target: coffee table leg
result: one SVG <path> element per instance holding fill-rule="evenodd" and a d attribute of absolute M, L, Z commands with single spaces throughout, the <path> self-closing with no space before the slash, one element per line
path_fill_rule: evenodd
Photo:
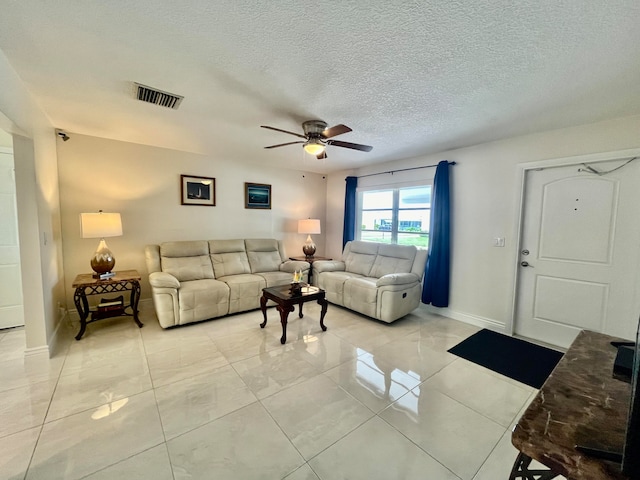
<path fill-rule="evenodd" d="M 299 305 L 299 318 L 303 318 L 303 311 L 302 313 L 303 303 L 305 302 L 300 302 Z"/>
<path fill-rule="evenodd" d="M 260 300 L 260 307 L 263 315 L 264 321 L 260 325 L 261 329 L 265 327 L 267 323 L 267 319 L 266 308 L 267 298 L 263 295 Z"/>
<path fill-rule="evenodd" d="M 323 320 L 327 311 L 328 303 L 326 299 L 324 298 L 320 298 L 322 299 L 318 299 L 317 303 L 322 306 L 321 307 L 321 311 L 320 324 L 323 331 L 327 331 L 327 328 L 324 324 Z"/>
<path fill-rule="evenodd" d="M 283 333 L 281 339 L 281 344 L 285 344 L 286 340 L 287 319 L 290 312 L 294 311 L 295 309 L 294 305 L 288 306 L 284 306 L 278 305 L 277 308 L 280 313 Z"/>

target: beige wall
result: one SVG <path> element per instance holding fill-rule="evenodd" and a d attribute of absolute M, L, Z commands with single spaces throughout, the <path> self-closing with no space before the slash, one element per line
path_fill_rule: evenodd
<path fill-rule="evenodd" d="M 520 188 L 517 165 L 523 163 L 586 154 L 621 150 L 640 147 L 640 116 L 633 116 L 593 124 L 533 134 L 407 160 L 361 169 L 354 174 L 359 175 L 432 164 L 444 159 L 457 162 L 452 169 L 452 266 L 450 306 L 441 312 L 455 318 L 498 328 L 510 325 L 513 300 Z M 326 239 L 329 255 L 338 256 L 341 248 L 343 200 L 339 205 L 335 198 L 344 198 L 344 178 L 350 172 L 341 172 L 328 177 L 327 216 L 334 228 Z M 505 248 L 492 247 L 493 237 L 506 237 Z M 640 285 L 629 286 L 640 292 Z M 371 177 L 382 180 L 385 176 Z"/>
<path fill-rule="evenodd" d="M 0 147 L 5 147 L 12 148 L 13 144 L 12 135 L 0 128 Z"/>
<path fill-rule="evenodd" d="M 323 233 L 325 226 L 326 189 L 324 176 L 312 173 L 271 168 L 267 165 L 228 163 L 218 158 L 80 135 L 69 132 L 70 140 L 66 142 L 58 141 L 58 150 L 62 220 L 62 235 L 64 239 L 64 266 L 67 273 L 66 289 L 68 306 L 73 309 L 71 284 L 76 274 L 90 272 L 89 260 L 98 245 L 98 239 L 80 239 L 79 213 L 101 211 L 122 213 L 123 236 L 106 239 L 116 259 L 116 269 L 136 269 L 143 275 L 142 298 L 150 297 L 144 258 L 144 245 L 176 240 L 226 239 L 239 238 L 275 238 L 284 240 L 287 255 L 301 255 L 306 236 L 297 233 L 297 220 L 310 217 L 321 219 Z M 180 174 L 214 177 L 216 181 L 216 206 L 183 206 L 180 202 Z M 272 184 L 272 210 L 244 209 L 244 182 Z M 324 235 L 315 235 L 319 255 L 324 252 Z"/>
<path fill-rule="evenodd" d="M 14 159 L 16 171 L 16 191 L 19 228 L 27 349 L 34 352 L 40 350 L 52 352 L 60 319 L 58 303 L 64 301 L 62 258 L 62 244 L 61 246 L 57 165 L 54 128 L 28 92 L 2 52 L 0 52 L 0 127 L 13 135 Z"/>

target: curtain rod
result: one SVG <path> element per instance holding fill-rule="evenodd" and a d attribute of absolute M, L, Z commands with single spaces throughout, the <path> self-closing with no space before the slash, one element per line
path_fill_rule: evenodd
<path fill-rule="evenodd" d="M 392 175 L 397 172 L 409 171 L 412 170 L 428 168 L 436 167 L 439 165 L 437 164 L 432 164 L 434 165 L 429 165 L 417 167 L 408 168 L 404 169 L 394 170 L 383 172 L 358 176 L 357 178 L 362 178 L 372 176 L 387 174 L 392 174 Z M 455 161 L 451 162 L 448 162 L 449 165 L 456 165 Z"/>

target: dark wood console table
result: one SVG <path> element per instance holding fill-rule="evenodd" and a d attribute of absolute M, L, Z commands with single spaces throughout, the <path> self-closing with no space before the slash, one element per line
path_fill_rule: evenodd
<path fill-rule="evenodd" d="M 144 327 L 138 317 L 138 304 L 141 290 L 139 282 L 141 278 L 137 270 L 125 270 L 116 272 L 115 276 L 104 280 L 97 279 L 90 274 L 81 274 L 76 277 L 72 285 L 75 289 L 74 302 L 80 317 L 81 327 L 75 339 L 80 340 L 85 332 L 87 324 L 103 319 L 123 315 L 132 316 L 139 328 Z M 121 306 L 102 311 L 90 307 L 87 296 L 105 294 L 130 291 L 129 304 L 123 302 Z M 87 321 L 90 313 L 92 318 Z"/>
<path fill-rule="evenodd" d="M 620 465 L 585 455 L 575 449 L 576 445 L 589 445 L 598 444 L 601 448 L 613 451 L 621 449 L 624 442 L 631 390 L 631 385 L 613 378 L 613 366 L 617 349 L 609 344 L 620 339 L 591 331 L 582 331 L 553 371 L 517 424 L 512 433 L 512 443 L 520 452 L 509 479 L 531 479 L 550 480 L 561 474 L 570 480 L 629 480 L 620 471 Z M 532 458 L 551 469 L 546 471 L 529 471 L 529 465 Z"/>

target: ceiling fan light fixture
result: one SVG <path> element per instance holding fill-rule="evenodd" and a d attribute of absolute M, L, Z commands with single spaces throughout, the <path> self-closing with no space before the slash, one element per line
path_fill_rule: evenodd
<path fill-rule="evenodd" d="M 317 156 L 325 151 L 325 145 L 318 139 L 309 139 L 303 146 L 304 150 L 311 155 Z"/>

